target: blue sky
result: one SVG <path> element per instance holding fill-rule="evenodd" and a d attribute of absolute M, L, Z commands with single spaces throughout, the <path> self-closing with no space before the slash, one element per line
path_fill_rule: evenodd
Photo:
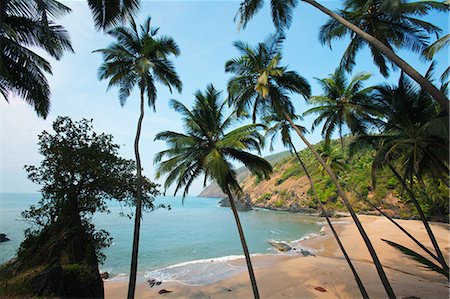
<path fill-rule="evenodd" d="M 22 166 L 39 163 L 42 157 L 38 154 L 37 135 L 44 130 L 50 130 L 52 122 L 57 116 L 69 116 L 73 119 L 89 118 L 94 120 L 94 130 L 113 134 L 115 142 L 121 145 L 120 154 L 127 158 L 134 158 L 133 143 L 138 113 L 138 94 L 132 94 L 123 108 L 119 104 L 116 89 L 106 91 L 107 81 L 97 81 L 97 70 L 102 61 L 101 55 L 91 51 L 108 46 L 113 40 L 103 33 L 95 31 L 89 10 L 85 1 L 62 1 L 74 11 L 59 22 L 69 31 L 76 54 L 67 53 L 60 61 L 52 61 L 53 75 L 48 77 L 52 92 L 52 105 L 49 117 L 45 120 L 38 118 L 33 110 L 18 97 L 7 103 L 0 97 L 0 192 L 36 192 L 40 188 L 28 180 Z M 190 106 L 193 101 L 193 93 L 198 89 L 204 89 L 209 82 L 224 91 L 229 75 L 224 72 L 225 61 L 236 56 L 237 52 L 231 44 L 236 40 L 243 40 L 255 45 L 274 31 L 267 6 L 251 21 L 245 30 L 238 31 L 233 19 L 239 5 L 238 1 L 143 1 L 137 20 L 140 24 L 150 14 L 154 26 L 160 27 L 159 34 L 171 35 L 180 46 L 181 55 L 173 60 L 183 84 L 183 94 L 170 94 L 166 87 L 159 86 L 155 113 L 147 107 L 140 147 L 145 175 L 154 180 L 154 166 L 152 162 L 154 154 L 166 148 L 164 143 L 153 141 L 155 134 L 163 130 L 182 130 L 180 116 L 168 107 L 169 99 L 174 98 Z M 334 71 L 346 46 L 346 41 L 334 42 L 332 50 L 320 44 L 318 37 L 318 29 L 328 18 L 310 5 L 300 2 L 294 14 L 294 20 L 285 40 L 283 62 L 309 80 L 314 96 L 322 93 L 313 77 L 322 78 Z M 373 76 L 367 83 L 396 82 L 399 72 L 394 72 L 388 80 L 380 76 L 366 48 L 359 54 L 353 74 L 362 71 L 372 72 Z M 400 51 L 399 55 L 424 74 L 429 64 L 409 52 Z M 448 34 L 448 14 L 434 13 L 426 18 L 439 26 Z M 437 56 L 439 75 L 448 64 L 448 51 L 443 51 Z M 309 107 L 301 97 L 292 97 L 299 114 Z M 203 188 L 200 180 L 191 187 L 190 195 L 197 195 Z M 320 130 L 316 131 L 308 136 L 313 144 L 321 140 Z M 332 10 L 339 6 L 340 1 L 320 1 Z M 307 117 L 303 124 L 310 129 L 312 117 Z M 283 151 L 281 144 L 276 144 L 274 152 Z M 305 148 L 299 141 L 294 139 L 299 148 Z M 267 148 L 263 154 L 270 154 Z"/>

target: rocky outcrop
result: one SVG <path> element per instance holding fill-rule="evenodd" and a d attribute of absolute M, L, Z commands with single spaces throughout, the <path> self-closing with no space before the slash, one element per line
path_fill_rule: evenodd
<path fill-rule="evenodd" d="M 287 252 L 291 250 L 293 248 L 287 244 L 282 242 L 278 242 L 270 240 L 267 241 L 267 242 L 278 250 L 282 252 Z"/>
<path fill-rule="evenodd" d="M 6 235 L 7 234 L 0 233 L 0 242 L 3 242 L 10 241 L 9 237 L 8 239 Z"/>
<path fill-rule="evenodd" d="M 252 210 L 252 203 L 249 194 L 244 194 L 243 196 L 234 199 L 237 211 L 247 211 Z M 230 203 L 228 197 L 225 198 L 218 202 L 219 203 L 221 207 L 230 207 Z"/>
<path fill-rule="evenodd" d="M 198 196 L 198 197 L 215 198 L 225 198 L 226 196 L 221 190 L 219 186 L 215 183 L 212 183 L 206 187 Z"/>

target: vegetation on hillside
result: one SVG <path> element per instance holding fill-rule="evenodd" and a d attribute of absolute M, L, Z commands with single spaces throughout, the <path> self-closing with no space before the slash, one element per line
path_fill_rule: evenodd
<path fill-rule="evenodd" d="M 377 183 L 374 189 L 372 178 L 372 162 L 375 155 L 375 150 L 368 146 L 349 158 L 348 144 L 352 141 L 350 137 L 346 137 L 344 150 L 341 161 L 345 166 L 345 170 L 341 172 L 340 176 L 356 210 L 360 213 L 364 213 L 375 210 L 358 198 L 361 196 L 369 198 L 372 203 L 396 217 L 408 219 L 415 218 L 417 214 L 408 196 L 399 183 L 388 170 L 383 170 L 377 174 Z M 301 169 L 298 161 L 295 156 L 291 155 L 273 164 L 274 173 L 269 181 L 260 180 L 257 176 L 249 175 L 244 178 L 242 183 L 244 191 L 252 195 L 252 202 L 257 206 L 290 210 L 296 211 L 296 207 L 317 209 L 317 204 L 312 195 L 310 188 L 301 183 L 305 174 Z M 415 188 L 416 193 L 422 207 L 428 217 L 444 221 L 448 220 L 446 216 L 449 212 L 448 195 L 448 188 L 443 184 L 436 184 L 430 180 L 425 180 L 425 189 Z M 299 154 L 316 184 L 319 198 L 325 203 L 330 211 L 345 211 L 345 208 L 339 200 L 334 186 L 328 176 L 324 175 L 310 152 L 304 148 Z M 337 153 L 342 153 L 340 140 L 332 140 L 330 145 Z M 319 148 L 324 144 L 323 140 L 315 146 Z M 428 197 L 432 198 L 431 202 Z"/>

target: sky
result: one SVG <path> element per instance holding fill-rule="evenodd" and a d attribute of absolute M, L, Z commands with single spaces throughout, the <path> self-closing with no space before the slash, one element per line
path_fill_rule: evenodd
<path fill-rule="evenodd" d="M 74 121 L 84 118 L 93 119 L 94 131 L 112 134 L 115 142 L 121 146 L 119 153 L 126 158 L 134 159 L 133 144 L 139 112 L 139 97 L 136 92 L 130 96 L 124 107 L 120 106 L 117 89 L 107 90 L 107 81 L 98 81 L 97 71 L 102 62 L 101 54 L 91 52 L 106 47 L 114 40 L 102 32 L 95 31 L 90 12 L 85 1 L 61 1 L 72 9 L 72 13 L 60 19 L 58 23 L 64 26 L 70 34 L 75 53 L 66 53 L 60 61 L 55 61 L 40 50 L 35 51 L 52 62 L 53 76 L 47 76 L 52 92 L 50 113 L 46 120 L 39 118 L 31 107 L 19 98 L 15 97 L 8 103 L 0 96 L 0 192 L 37 192 L 41 188 L 27 179 L 24 165 L 38 165 L 42 158 L 38 152 L 38 135 L 44 130 L 51 131 L 51 125 L 57 116 L 70 116 Z M 142 23 L 148 16 L 152 16 L 152 26 L 160 28 L 159 34 L 172 36 L 180 47 L 181 55 L 172 59 L 183 84 L 183 92 L 171 94 L 166 87 L 157 85 L 156 113 L 147 107 L 143 125 L 140 148 L 144 175 L 159 183 L 164 181 L 154 179 L 153 157 L 156 153 L 167 148 L 163 141 L 154 141 L 154 137 L 158 132 L 166 130 L 182 131 L 181 117 L 167 105 L 170 99 L 177 99 L 190 108 L 194 100 L 193 93 L 198 89 L 203 90 L 211 82 L 218 90 L 225 90 L 230 75 L 225 73 L 224 65 L 227 60 L 237 56 L 238 52 L 233 46 L 233 41 L 242 40 L 254 45 L 275 31 L 267 4 L 248 25 L 245 30 L 239 30 L 233 20 L 239 5 L 239 1 L 156 1 L 142 0 L 142 7 L 136 18 L 137 23 Z M 320 95 L 321 91 L 314 78 L 324 78 L 335 70 L 347 44 L 346 40 L 334 42 L 332 49 L 321 45 L 318 39 L 318 28 L 328 20 L 327 16 L 305 3 L 300 2 L 294 13 L 293 22 L 284 42 L 282 64 L 302 75 L 310 82 L 313 95 Z M 364 48 L 358 56 L 356 66 L 351 75 L 364 71 L 374 74 L 366 85 L 397 82 L 400 71 L 396 71 L 387 79 L 383 78 L 373 64 L 368 49 Z M 399 55 L 423 74 L 430 65 L 416 54 L 400 50 Z M 426 19 L 441 27 L 444 34 L 449 32 L 449 14 L 431 13 Z M 448 64 L 448 48 L 435 57 L 438 62 L 436 73 L 440 74 Z M 299 114 L 310 107 L 300 96 L 293 96 L 292 100 Z M 191 187 L 189 195 L 196 196 L 203 188 L 203 181 L 199 180 Z M 322 139 L 318 129 L 306 137 L 314 144 Z M 332 10 L 339 7 L 340 1 L 319 1 Z M 305 118 L 302 124 L 310 129 L 313 116 Z M 273 153 L 284 151 L 282 144 L 278 142 Z M 299 139 L 293 139 L 299 149 L 304 148 Z M 268 148 L 263 151 L 263 156 L 271 153 Z"/>

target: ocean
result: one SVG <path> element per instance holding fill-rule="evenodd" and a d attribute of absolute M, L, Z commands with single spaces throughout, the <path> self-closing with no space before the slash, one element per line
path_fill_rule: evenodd
<path fill-rule="evenodd" d="M 172 210 L 160 209 L 143 214 L 141 229 L 138 269 L 140 279 L 154 278 L 166 281 L 175 281 L 192 285 L 208 284 L 246 270 L 246 268 L 236 266 L 229 262 L 243 256 L 242 249 L 232 213 L 229 208 L 220 207 L 217 198 L 208 198 L 186 197 L 183 205 L 181 197 L 156 197 L 155 205 L 162 204 L 171 205 Z M 255 209 L 251 211 L 239 213 L 250 252 L 254 255 L 271 254 L 278 254 L 266 240 L 284 241 L 294 247 L 299 246 L 298 242 L 303 239 L 318 234 L 322 226 L 320 218 L 286 212 Z M 121 211 L 126 212 L 128 208 L 122 207 L 116 202 L 109 203 L 111 213 L 94 215 L 93 220 L 97 228 L 107 230 L 113 239 L 112 246 L 103 250 L 107 260 L 100 266 L 100 271 L 107 271 L 113 279 L 125 279 L 130 266 L 134 220 L 119 215 Z M 6 234 L 11 241 L 0 243 L 0 264 L 14 257 L 20 244 L 24 237 L 24 232 L 31 224 L 21 219 L 20 213 L 39 200 L 40 194 L 0 193 L 0 233 Z"/>

